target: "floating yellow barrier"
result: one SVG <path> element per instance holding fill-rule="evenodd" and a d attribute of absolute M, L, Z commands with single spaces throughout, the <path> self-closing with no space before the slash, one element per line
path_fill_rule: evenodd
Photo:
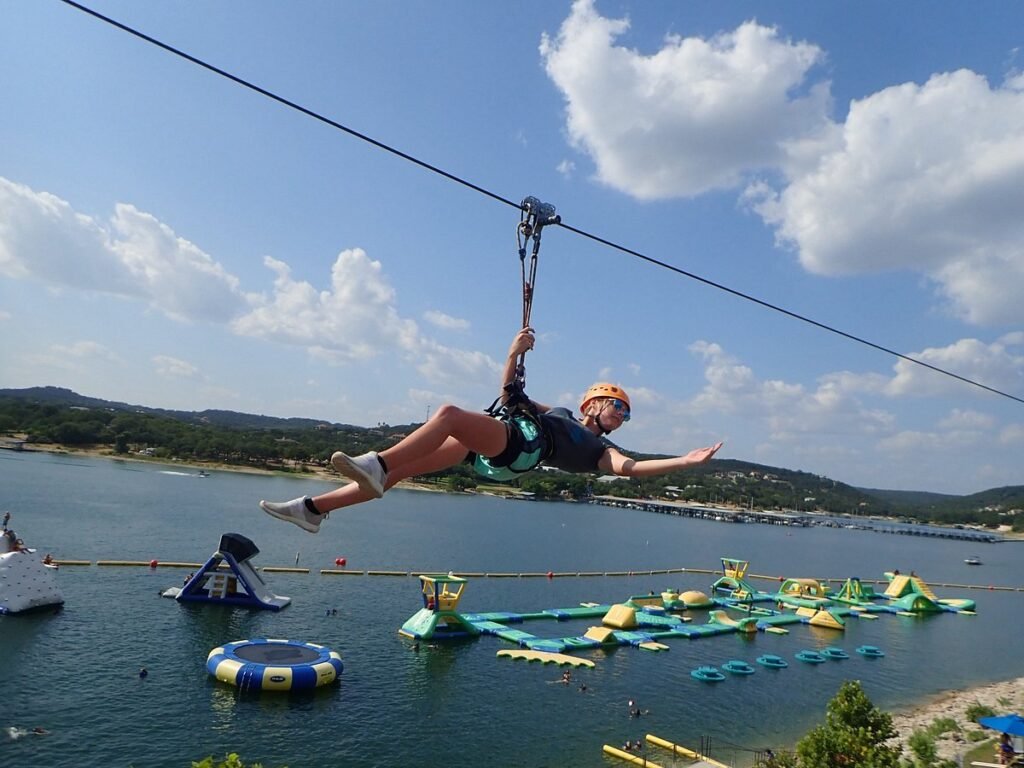
<path fill-rule="evenodd" d="M 560 665 L 566 665 L 591 668 L 595 666 L 592 661 L 564 654 L 540 651 L 522 650 L 510 650 L 506 649 L 497 651 L 497 656 L 515 659 L 524 659 L 530 662 L 539 661 L 543 663 L 554 663 Z"/>
<path fill-rule="evenodd" d="M 725 764 L 708 757 L 701 755 L 694 751 L 651 734 L 646 734 L 645 738 L 649 742 L 657 746 L 670 750 L 675 754 L 680 754 L 692 759 L 703 761 L 704 764 L 714 766 L 717 768 L 731 768 Z"/>
<path fill-rule="evenodd" d="M 661 768 L 659 765 L 649 760 L 644 757 L 635 755 L 631 753 L 609 745 L 603 745 L 603 752 L 607 754 L 633 764 L 644 766 L 648 768 Z"/>

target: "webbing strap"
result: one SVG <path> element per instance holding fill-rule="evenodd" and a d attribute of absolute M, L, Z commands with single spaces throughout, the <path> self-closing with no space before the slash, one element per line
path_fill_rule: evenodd
<path fill-rule="evenodd" d="M 521 269 L 523 302 L 521 327 L 526 329 L 530 324 L 542 230 L 545 226 L 560 223 L 561 219 L 556 213 L 555 206 L 541 201 L 535 197 L 529 196 L 522 201 L 520 222 L 517 227 L 517 240 Z M 537 425 L 538 432 L 542 431 L 539 415 L 525 392 L 525 350 L 517 356 L 513 381 L 505 384 L 502 394 L 486 409 L 486 413 L 503 420 L 508 420 L 516 416 L 524 416 Z M 526 264 L 528 247 L 532 240 L 529 269 Z"/>
<path fill-rule="evenodd" d="M 521 207 L 521 219 L 517 229 L 518 250 L 521 266 L 523 300 L 522 323 L 521 327 L 525 328 L 530 325 L 542 231 L 545 226 L 552 224 L 559 224 L 561 220 L 557 214 L 555 206 L 541 201 L 535 197 L 529 196 L 523 200 Z M 515 379 L 521 391 L 525 389 L 525 350 L 517 357 Z M 532 239 L 533 244 L 528 275 L 526 264 L 527 247 Z"/>

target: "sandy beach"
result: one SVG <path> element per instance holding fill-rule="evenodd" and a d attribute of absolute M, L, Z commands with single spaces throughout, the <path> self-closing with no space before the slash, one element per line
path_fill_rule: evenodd
<path fill-rule="evenodd" d="M 967 718 L 965 710 L 975 704 L 987 705 L 998 715 L 1024 711 L 1024 677 L 963 690 L 952 690 L 943 692 L 908 711 L 893 713 L 893 723 L 899 734 L 899 742 L 904 746 L 904 755 L 911 754 L 906 742 L 914 731 L 924 730 L 939 718 L 952 718 L 961 729 L 944 734 L 935 740 L 940 758 L 955 759 L 975 746 L 977 742 L 969 741 L 966 734 L 970 731 L 983 730 L 987 737 L 997 738 L 999 734 L 981 727 Z"/>

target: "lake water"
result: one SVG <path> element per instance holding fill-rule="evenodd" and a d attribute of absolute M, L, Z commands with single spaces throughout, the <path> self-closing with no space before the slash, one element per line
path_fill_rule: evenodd
<path fill-rule="evenodd" d="M 203 478 L 180 466 L 0 451 L 0 511 L 11 510 L 13 526 L 29 545 L 60 559 L 204 562 L 225 532 L 238 531 L 258 544 L 255 565 L 308 566 L 310 574 L 266 574 L 273 592 L 292 597 L 292 605 L 278 613 L 175 603 L 157 592 L 180 583 L 186 571 L 168 568 L 64 566 L 57 575 L 67 603 L 61 612 L 0 618 L 0 766 L 182 767 L 207 755 L 234 751 L 267 767 L 384 766 L 608 766 L 600 747 L 652 733 L 691 747 L 709 738 L 714 756 L 728 764 L 749 765 L 754 750 L 788 745 L 818 721 L 842 681 L 859 678 L 876 705 L 895 709 L 944 690 L 1024 675 L 1024 656 L 1005 628 L 1024 626 L 1024 593 L 935 587 L 939 597 L 971 597 L 979 604 L 977 617 L 945 614 L 920 619 L 882 614 L 877 621 L 848 620 L 845 633 L 791 624 L 790 634 L 669 640 L 669 653 L 647 653 L 629 647 L 583 653 L 597 666 L 573 673 L 589 690 L 555 684 L 562 668 L 495 658 L 510 643 L 490 637 L 416 649 L 396 631 L 420 606 L 417 579 L 408 577 L 320 575 L 343 556 L 349 568 L 430 572 L 577 572 L 719 567 L 720 555 L 749 559 L 752 573 L 803 577 L 880 579 L 887 569 L 915 570 L 928 582 L 1024 587 L 1024 548 L 1014 543 L 986 545 L 848 530 L 729 524 L 581 504 L 506 501 L 488 497 L 393 491 L 382 500 L 333 514 L 316 537 L 267 516 L 256 507 L 259 499 L 286 499 L 329 487 L 321 481 L 221 472 Z M 204 666 L 209 650 L 227 641 L 272 636 L 326 644 L 343 655 L 345 667 L 340 684 L 303 695 L 244 696 L 209 677 Z M 663 588 L 708 590 L 714 575 L 672 574 L 559 578 L 472 578 L 462 598 L 462 611 L 532 611 L 593 601 L 610 603 Z M 692 667 L 737 658 L 751 662 L 762 653 L 776 653 L 791 660 L 789 669 L 731 678 L 716 686 L 701 684 L 688 675 Z M 838 644 L 850 651 L 863 643 L 881 647 L 887 656 L 808 666 L 792 659 L 797 650 Z M 558 637 L 583 633 L 591 622 L 538 622 L 522 626 L 536 635 Z M 9 739 L 7 727 L 45 726 L 50 735 Z M 637 721 L 626 714 L 630 698 L 651 713 Z M 671 757 L 651 751 L 651 760 L 671 766 Z M 963 564 L 974 553 L 983 557 L 981 568 Z"/>

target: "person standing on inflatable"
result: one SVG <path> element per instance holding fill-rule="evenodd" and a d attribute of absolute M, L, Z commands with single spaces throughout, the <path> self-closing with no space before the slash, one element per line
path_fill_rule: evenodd
<path fill-rule="evenodd" d="M 306 496 L 280 503 L 261 501 L 260 506 L 266 513 L 316 534 L 330 511 L 381 497 L 385 491 L 403 479 L 444 470 L 469 459 L 479 474 L 494 480 L 509 480 L 543 463 L 571 473 L 603 472 L 625 477 L 649 477 L 705 463 L 721 448 L 722 442 L 672 458 L 637 461 L 622 454 L 603 437 L 630 420 L 630 398 L 621 387 L 608 383 L 596 383 L 585 392 L 579 407 L 583 419 L 577 420 L 569 409 L 543 405 L 529 399 L 516 387 L 518 359 L 535 344 L 534 329 L 527 327 L 518 332 L 512 343 L 502 377 L 504 414 L 498 418 L 445 403 L 427 422 L 391 448 L 354 457 L 338 451 L 331 456 L 333 468 L 355 482 L 315 497 Z"/>

